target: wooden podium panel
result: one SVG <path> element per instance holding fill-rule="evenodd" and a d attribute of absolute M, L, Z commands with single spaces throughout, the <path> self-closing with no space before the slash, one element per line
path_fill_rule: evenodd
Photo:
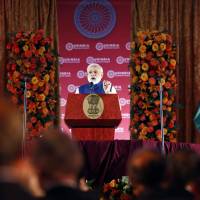
<path fill-rule="evenodd" d="M 121 121 L 121 113 L 118 100 L 118 95 L 116 94 L 110 94 L 98 95 L 102 98 L 104 105 L 104 110 L 101 116 L 97 119 L 91 119 L 86 116 L 83 111 L 83 104 L 84 98 L 88 95 L 80 94 L 69 94 L 67 99 L 67 103 L 65 115 L 65 122 L 71 129 L 72 127 L 72 137 L 78 140 L 113 140 L 114 138 L 114 131 Z"/>

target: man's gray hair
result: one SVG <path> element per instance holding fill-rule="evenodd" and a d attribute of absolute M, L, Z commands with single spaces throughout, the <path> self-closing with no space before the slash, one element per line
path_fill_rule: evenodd
<path fill-rule="evenodd" d="M 89 64 L 87 68 L 87 72 L 88 72 L 90 68 L 98 68 L 101 73 L 103 73 L 103 69 L 102 66 L 96 63 L 93 63 Z"/>

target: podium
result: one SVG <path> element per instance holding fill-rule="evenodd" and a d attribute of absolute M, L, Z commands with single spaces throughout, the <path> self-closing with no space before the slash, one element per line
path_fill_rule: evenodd
<path fill-rule="evenodd" d="M 103 106 L 104 108 L 102 114 L 98 118 L 94 119 L 89 118 L 84 112 L 83 105 L 87 96 L 90 94 L 68 94 L 66 109 L 65 114 L 65 122 L 72 131 L 72 138 L 78 140 L 114 140 L 114 137 L 115 129 L 119 124 L 121 121 L 121 113 L 119 105 L 118 96 L 117 94 L 98 94 L 98 95 L 103 102 Z"/>

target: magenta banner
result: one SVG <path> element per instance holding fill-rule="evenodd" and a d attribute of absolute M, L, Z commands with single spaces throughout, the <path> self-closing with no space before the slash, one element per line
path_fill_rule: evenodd
<path fill-rule="evenodd" d="M 87 65 L 93 63 L 98 63 L 104 68 L 104 75 L 103 80 L 110 80 L 116 89 L 119 96 L 119 100 L 121 107 L 122 117 L 122 121 L 118 128 L 115 131 L 115 139 L 130 139 L 129 127 L 130 117 L 130 100 L 128 87 L 130 83 L 130 73 L 128 69 L 130 50 L 130 22 L 131 18 L 130 14 L 131 4 L 130 0 L 123 1 L 115 0 L 111 1 L 105 0 L 85 0 L 81 1 L 75 0 L 57 0 L 58 12 L 59 47 L 59 61 L 60 65 L 59 69 L 60 91 L 60 106 L 61 128 L 69 132 L 70 131 L 64 122 L 64 116 L 68 93 L 74 93 L 76 88 L 81 85 L 87 83 L 86 72 Z"/>

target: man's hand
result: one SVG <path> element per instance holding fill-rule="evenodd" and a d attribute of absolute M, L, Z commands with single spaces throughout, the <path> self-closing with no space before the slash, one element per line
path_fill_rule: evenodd
<path fill-rule="evenodd" d="M 110 81 L 108 81 L 104 80 L 103 83 L 103 88 L 106 94 L 109 94 L 110 93 L 112 89 L 112 85 Z"/>

